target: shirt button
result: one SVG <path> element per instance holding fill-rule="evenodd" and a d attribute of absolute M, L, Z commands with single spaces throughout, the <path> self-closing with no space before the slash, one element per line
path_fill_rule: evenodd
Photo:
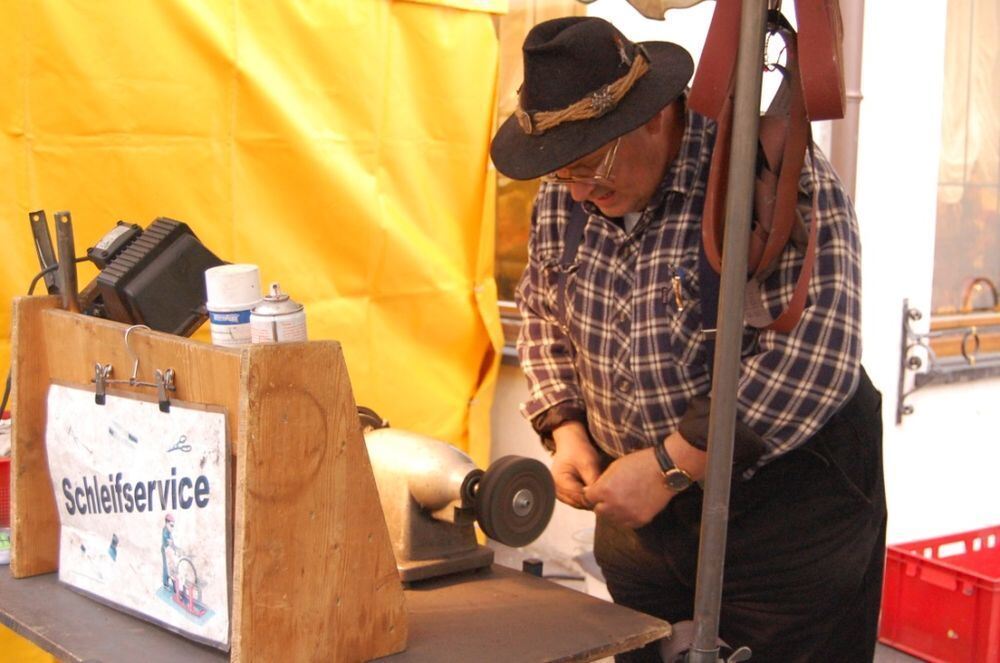
<path fill-rule="evenodd" d="M 620 378 L 617 383 L 617 388 L 621 393 L 627 394 L 631 392 L 632 388 L 632 382 L 625 378 Z"/>

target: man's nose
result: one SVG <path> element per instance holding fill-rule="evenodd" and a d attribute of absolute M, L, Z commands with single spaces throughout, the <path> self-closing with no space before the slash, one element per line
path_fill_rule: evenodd
<path fill-rule="evenodd" d="M 571 196 L 575 202 L 581 202 L 587 199 L 590 194 L 594 189 L 596 185 L 590 183 L 572 182 L 569 186 Z"/>

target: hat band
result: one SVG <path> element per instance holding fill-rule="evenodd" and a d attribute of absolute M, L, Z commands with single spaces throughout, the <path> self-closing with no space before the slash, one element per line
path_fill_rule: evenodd
<path fill-rule="evenodd" d="M 634 59 L 628 72 L 618 79 L 609 84 L 605 85 L 576 102 L 562 109 L 551 111 L 526 111 L 519 105 L 513 112 L 524 134 L 541 135 L 546 131 L 565 122 L 598 118 L 613 110 L 634 85 L 637 80 L 649 70 L 648 59 L 642 48 L 637 51 L 643 55 Z"/>

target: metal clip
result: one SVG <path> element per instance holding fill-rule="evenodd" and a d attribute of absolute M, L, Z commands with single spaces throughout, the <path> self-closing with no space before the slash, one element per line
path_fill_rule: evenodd
<path fill-rule="evenodd" d="M 96 362 L 95 369 L 95 403 L 99 405 L 104 405 L 106 401 L 107 386 L 112 372 L 112 364 L 103 365 Z"/>
<path fill-rule="evenodd" d="M 161 412 L 168 413 L 170 410 L 170 400 L 167 391 L 175 391 L 174 378 L 175 373 L 173 369 L 167 369 L 163 371 L 155 369 L 155 380 L 157 389 L 159 408 Z"/>
<path fill-rule="evenodd" d="M 676 306 L 678 312 L 683 312 L 685 308 L 685 303 L 683 295 L 682 278 L 680 274 L 675 274 L 671 279 L 672 288 Z"/>

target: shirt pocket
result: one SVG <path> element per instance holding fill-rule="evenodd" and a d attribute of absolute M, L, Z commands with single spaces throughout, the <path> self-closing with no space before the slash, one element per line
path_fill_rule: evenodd
<path fill-rule="evenodd" d="M 703 366 L 707 360 L 707 354 L 702 341 L 701 324 L 701 306 L 696 294 L 691 272 L 682 268 L 672 268 L 657 285 L 653 306 L 655 335 L 654 342 L 658 354 L 666 354 L 672 363 L 684 366 Z"/>

